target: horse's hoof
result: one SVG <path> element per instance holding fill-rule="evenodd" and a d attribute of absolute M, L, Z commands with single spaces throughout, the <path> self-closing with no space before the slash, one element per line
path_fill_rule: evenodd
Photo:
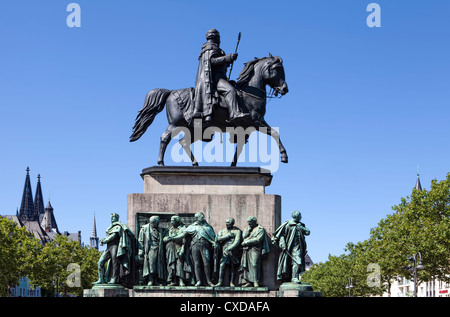
<path fill-rule="evenodd" d="M 196 166 L 198 166 L 198 164 L 199 163 L 195 162 L 191 165 Z"/>
<path fill-rule="evenodd" d="M 281 162 L 284 163 L 288 163 L 288 157 L 287 156 L 283 157 L 282 155 L 281 160 Z"/>
<path fill-rule="evenodd" d="M 161 161 L 157 163 L 159 164 L 157 165 L 162 166 L 166 166 L 163 164 L 165 163 Z"/>

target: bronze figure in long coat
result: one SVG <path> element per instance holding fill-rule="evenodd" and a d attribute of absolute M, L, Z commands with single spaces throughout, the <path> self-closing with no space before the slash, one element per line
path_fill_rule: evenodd
<path fill-rule="evenodd" d="M 138 241 L 139 248 L 138 255 L 143 262 L 143 278 L 148 280 L 148 285 L 156 285 L 167 280 L 167 271 L 165 257 L 165 251 L 163 239 L 168 233 L 166 228 L 159 228 L 159 216 L 152 216 L 149 223 L 145 225 L 140 229 Z"/>
<path fill-rule="evenodd" d="M 251 287 L 249 286 L 260 287 L 262 276 L 262 259 L 270 250 L 268 238 L 265 228 L 261 226 L 257 223 L 257 217 L 252 216 L 247 219 L 249 226 L 245 228 L 242 235 L 243 239 L 241 245 L 243 249 L 239 271 L 240 275 L 240 282 L 245 287 Z"/>
<path fill-rule="evenodd" d="M 206 34 L 207 42 L 202 45 L 201 51 L 199 57 L 199 62 L 194 91 L 194 109 L 193 118 L 203 117 L 205 122 L 211 122 L 213 114 L 213 106 L 218 95 L 224 98 L 229 114 L 229 122 L 247 115 L 241 112 L 239 108 L 235 87 L 227 80 L 226 73 L 227 69 L 233 61 L 237 59 L 237 53 L 226 54 L 220 47 L 220 33 L 215 29 L 210 29 Z"/>
<path fill-rule="evenodd" d="M 184 286 L 187 279 L 189 278 L 192 271 L 190 263 L 190 255 L 189 250 L 186 246 L 186 238 L 182 236 L 186 228 L 182 222 L 180 216 L 171 216 L 171 226 L 169 227 L 168 234 L 164 239 L 164 243 L 166 244 L 166 258 L 168 279 L 167 280 L 170 286 L 175 285 Z"/>
<path fill-rule="evenodd" d="M 292 219 L 285 222 L 274 232 L 272 239 L 274 244 L 278 244 L 281 249 L 281 251 L 278 262 L 277 275 L 277 279 L 283 281 L 290 281 L 295 283 L 299 283 L 299 275 L 305 271 L 305 258 L 307 251 L 307 246 L 305 236 L 310 235 L 310 230 L 306 228 L 304 223 L 300 222 L 301 218 L 301 213 L 295 210 L 292 214 Z"/>
<path fill-rule="evenodd" d="M 235 222 L 234 218 L 226 218 L 226 229 L 220 230 L 216 237 L 215 262 L 217 262 L 219 267 L 218 270 L 219 270 L 218 274 L 219 278 L 218 282 L 215 286 L 221 286 L 223 285 L 226 267 L 229 266 L 230 270 L 230 286 L 233 287 L 235 286 L 234 282 L 237 271 L 240 261 L 239 247 L 242 239 L 242 233 L 240 229 L 234 226 Z M 217 269 L 217 265 L 215 265 L 215 269 Z"/>

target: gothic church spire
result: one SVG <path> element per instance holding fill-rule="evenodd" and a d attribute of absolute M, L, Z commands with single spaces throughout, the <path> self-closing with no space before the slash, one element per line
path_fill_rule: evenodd
<path fill-rule="evenodd" d="M 40 174 L 38 174 L 38 180 L 35 194 L 34 207 L 34 218 L 33 220 L 41 221 L 43 216 L 44 216 L 45 211 L 44 206 L 44 202 L 42 192 L 40 178 L 41 180 Z"/>
<path fill-rule="evenodd" d="M 20 220 L 24 221 L 29 220 L 33 220 L 34 212 L 34 205 L 30 179 L 29 172 L 30 170 L 28 166 L 27 168 L 27 172 L 22 198 L 21 206 L 19 212 L 19 214 Z"/>
<path fill-rule="evenodd" d="M 96 248 L 98 251 L 99 245 L 99 239 L 97 235 L 96 224 L 95 215 L 94 213 L 93 226 L 92 233 L 90 239 L 90 247 L 92 248 Z"/>
<path fill-rule="evenodd" d="M 417 172 L 417 179 L 415 187 L 416 190 L 422 191 L 422 188 L 419 176 L 419 169 Z"/>

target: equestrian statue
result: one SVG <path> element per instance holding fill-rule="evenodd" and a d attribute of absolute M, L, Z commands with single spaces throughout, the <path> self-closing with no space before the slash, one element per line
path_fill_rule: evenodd
<path fill-rule="evenodd" d="M 282 59 L 269 53 L 269 57 L 257 58 L 246 63 L 236 82 L 230 81 L 226 74 L 228 68 L 232 69 L 234 61 L 238 58 L 237 49 L 240 39 L 240 32 L 235 53 L 226 54 L 220 47 L 220 34 L 215 28 L 206 32 L 206 42 L 201 49 L 195 87 L 175 90 L 161 89 L 152 89 L 146 96 L 143 108 L 139 112 L 136 118 L 130 142 L 136 141 L 144 134 L 155 118 L 165 107 L 169 125 L 161 137 L 159 154 L 157 164 L 164 166 L 164 156 L 167 146 L 172 139 L 182 131 L 189 131 L 178 141 L 189 156 L 194 167 L 199 165 L 191 151 L 191 144 L 199 140 L 206 142 L 212 141 L 212 131 L 224 133 L 230 131 L 230 142 L 237 144 L 233 160 L 231 166 L 236 166 L 239 156 L 252 131 L 259 131 L 271 136 L 275 139 L 278 145 L 282 162 L 287 163 L 288 157 L 277 130 L 273 129 L 264 119 L 268 97 L 266 89 L 267 85 L 271 88 L 275 97 L 285 95 L 288 91 Z"/>

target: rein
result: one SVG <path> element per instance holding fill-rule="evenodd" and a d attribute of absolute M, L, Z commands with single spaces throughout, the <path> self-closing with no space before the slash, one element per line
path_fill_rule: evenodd
<path fill-rule="evenodd" d="M 263 97 L 257 95 L 244 90 L 245 89 L 241 89 L 240 91 L 245 94 L 257 99 L 261 100 L 265 100 L 264 99 L 265 96 L 266 99 L 267 97 L 266 91 L 257 87 L 249 86 L 245 86 L 259 91 L 262 93 Z"/>
<path fill-rule="evenodd" d="M 266 99 L 270 99 L 269 100 L 267 103 L 272 99 L 281 99 L 282 95 L 276 96 L 274 94 L 275 92 L 273 88 L 271 86 L 268 94 L 265 90 L 252 86 L 245 86 L 259 91 L 264 95 Z M 249 92 L 242 89 L 240 91 L 245 94 L 257 99 L 264 100 L 264 97 L 259 96 Z"/>

